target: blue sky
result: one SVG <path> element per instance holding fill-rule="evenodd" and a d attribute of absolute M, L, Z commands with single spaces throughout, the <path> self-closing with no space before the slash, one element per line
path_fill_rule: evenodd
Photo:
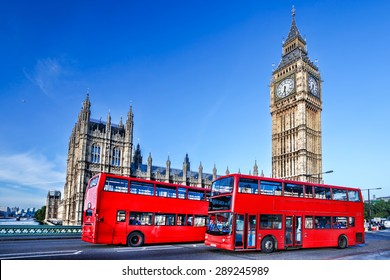
<path fill-rule="evenodd" d="M 134 112 L 134 142 L 141 144 L 144 160 L 151 152 L 154 165 L 164 165 L 169 155 L 173 167 L 181 168 L 186 153 L 190 154 L 191 168 L 196 171 L 201 161 L 205 172 L 211 173 L 215 163 L 219 174 L 224 174 L 227 166 L 231 172 L 249 173 L 256 161 L 266 176 L 271 175 L 271 120 L 269 108 L 269 86 L 273 63 L 277 65 L 281 59 L 282 43 L 290 28 L 292 4 L 296 9 L 296 22 L 301 34 L 306 38 L 311 61 L 317 60 L 323 81 L 323 110 L 322 114 L 323 150 L 323 171 L 334 170 L 332 174 L 323 175 L 326 183 L 364 188 L 383 188 L 372 193 L 378 196 L 390 196 L 390 187 L 387 177 L 389 170 L 390 118 L 388 114 L 390 101 L 389 72 L 390 19 L 388 15 L 390 1 L 219 1 L 1 1 L 0 6 L 0 113 L 0 206 L 42 207 L 49 189 L 63 190 L 69 137 L 89 88 L 92 118 L 105 120 L 110 111 L 113 123 L 118 123 L 121 116 L 125 119 L 131 104 Z"/>

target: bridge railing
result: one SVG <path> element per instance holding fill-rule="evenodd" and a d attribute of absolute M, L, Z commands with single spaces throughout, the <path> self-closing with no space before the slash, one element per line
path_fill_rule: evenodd
<path fill-rule="evenodd" d="M 0 236 L 21 235 L 59 235 L 71 235 L 69 234 L 80 235 L 82 231 L 81 226 L 58 226 L 36 225 L 37 226 L 31 225 L 0 225 Z"/>

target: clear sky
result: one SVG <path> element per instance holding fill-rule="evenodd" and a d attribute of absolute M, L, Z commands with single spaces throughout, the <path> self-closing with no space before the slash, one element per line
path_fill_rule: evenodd
<path fill-rule="evenodd" d="M 270 1 L 189 0 L 185 1 L 42 1 L 9 1 L 0 1 L 0 132 L 0 206 L 40 207 L 45 204 L 47 191 L 53 189 L 63 191 L 69 137 L 88 90 L 90 94 L 92 118 L 106 120 L 109 111 L 113 122 L 118 124 L 121 116 L 125 120 L 131 104 L 134 112 L 134 143 L 140 143 L 144 159 L 151 153 L 154 165 L 164 166 L 169 155 L 173 168 L 182 168 L 184 157 L 188 152 L 192 170 L 197 170 L 201 161 L 205 172 L 211 173 L 215 163 L 219 174 L 224 174 L 228 166 L 230 172 L 250 173 L 255 161 L 266 176 L 271 176 L 271 127 L 269 87 L 273 62 L 276 66 L 281 59 L 282 41 L 287 36 L 291 23 L 291 9 L 294 4 L 296 11 L 296 22 L 300 32 L 306 38 L 310 60 L 317 60 L 323 81 L 323 108 L 322 117 L 323 171 L 334 170 L 332 174 L 323 175 L 326 183 L 364 188 L 383 188 L 371 193 L 377 196 L 390 196 L 390 185 L 387 177 L 390 170 L 390 118 L 389 114 L 390 94 L 389 48 L 390 42 L 390 1 Z"/>

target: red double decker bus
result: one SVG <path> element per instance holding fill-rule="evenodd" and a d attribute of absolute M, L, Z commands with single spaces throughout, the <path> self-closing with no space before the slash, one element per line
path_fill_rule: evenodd
<path fill-rule="evenodd" d="M 237 174 L 233 174 L 219 178 L 213 182 L 211 191 L 208 224 L 205 240 L 205 245 L 228 250 L 260 250 L 267 253 L 289 248 L 336 247 L 343 248 L 365 242 L 364 235 L 364 205 L 360 189 L 316 184 Z"/>
<path fill-rule="evenodd" d="M 194 242 L 203 242 L 205 237 L 209 190 L 206 189 L 133 178 L 101 173 L 91 178 L 86 190 L 84 206 L 82 232 L 82 240 L 87 242 L 103 244 L 121 244 L 135 247 L 153 243 Z"/>

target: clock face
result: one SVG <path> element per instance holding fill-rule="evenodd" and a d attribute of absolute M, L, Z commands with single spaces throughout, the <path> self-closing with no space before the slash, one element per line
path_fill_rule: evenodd
<path fill-rule="evenodd" d="M 318 85 L 316 80 L 311 76 L 309 76 L 308 81 L 309 92 L 315 96 L 317 96 L 318 98 L 319 94 Z"/>
<path fill-rule="evenodd" d="M 287 96 L 293 91 L 294 87 L 294 79 L 290 78 L 287 78 L 280 83 L 277 88 L 276 93 L 279 98 L 283 98 Z"/>

